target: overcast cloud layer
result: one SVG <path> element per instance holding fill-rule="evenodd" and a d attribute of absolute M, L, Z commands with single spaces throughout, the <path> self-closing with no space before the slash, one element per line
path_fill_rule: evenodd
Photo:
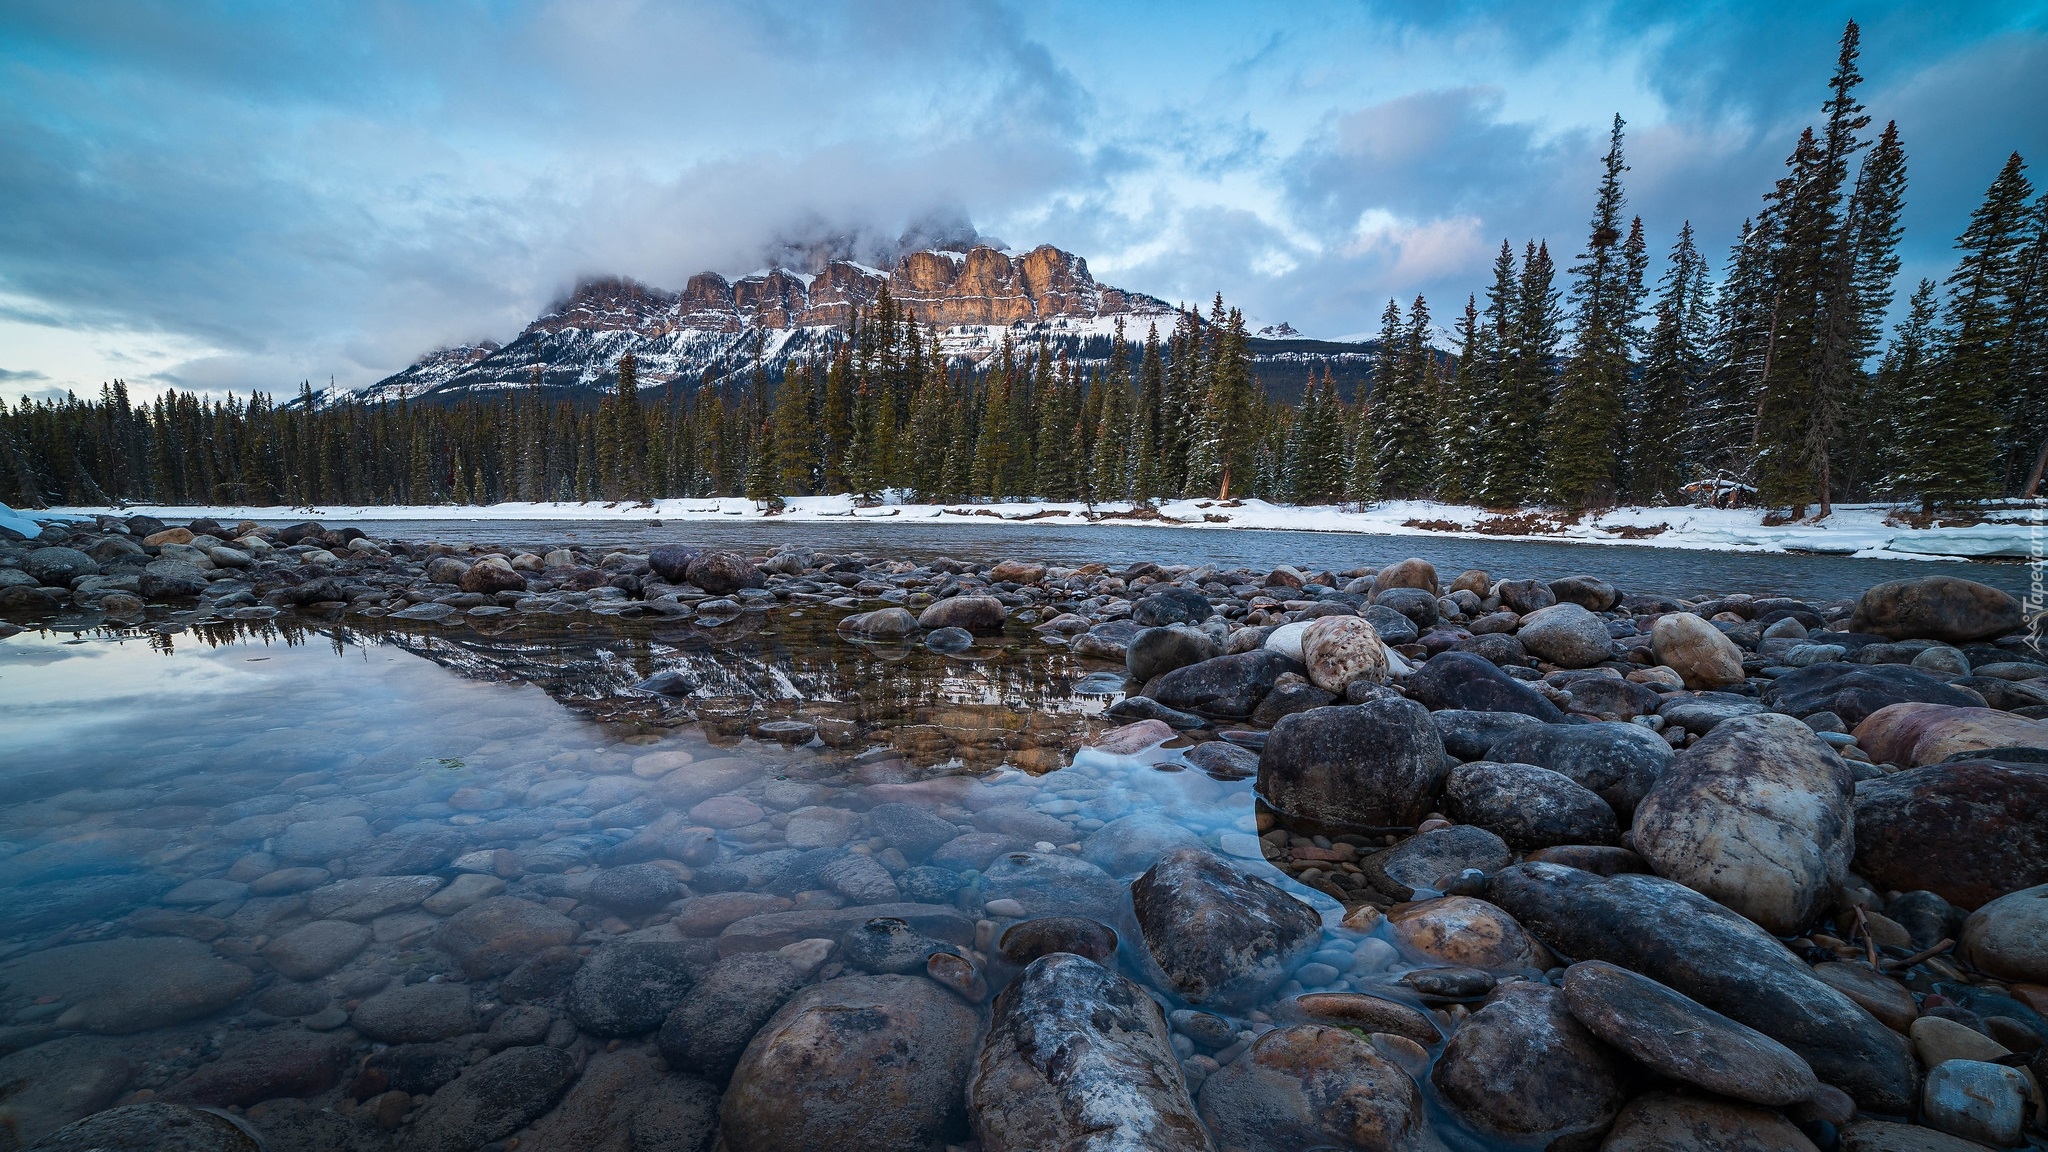
<path fill-rule="evenodd" d="M 580 276 L 607 271 L 675 287 L 696 271 L 751 272 L 773 246 L 831 231 L 885 238 L 920 220 L 962 218 L 1016 246 L 1052 243 L 1082 254 L 1100 280 L 1175 300 L 1205 300 L 1218 289 L 1255 318 L 1328 338 L 1365 333 L 1387 297 L 1428 294 L 1442 322 L 1479 286 L 1501 239 L 1547 238 L 1563 258 L 1579 250 L 1610 116 L 1629 120 L 1629 198 L 1660 251 L 1689 217 L 1717 262 L 1820 103 L 1844 18 L 1863 21 L 1865 101 L 1879 124 L 1896 117 L 1910 157 L 1907 276 L 1941 274 L 1953 239 L 2007 152 L 2021 150 L 2048 180 L 2048 5 L 1616 4 L 1464 4 L 1418 19 L 1407 4 L 1284 5 L 911 2 L 539 0 L 429 4 L 12 0 L 0 16 L 0 394 L 86 391 L 119 374 L 139 389 L 290 390 L 301 379 L 368 384 L 441 343 L 509 336 Z"/>

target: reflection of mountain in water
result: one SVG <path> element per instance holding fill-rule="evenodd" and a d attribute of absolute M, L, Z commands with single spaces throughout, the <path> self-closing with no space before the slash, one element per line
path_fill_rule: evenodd
<path fill-rule="evenodd" d="M 665 728 L 700 722 L 712 737 L 736 738 L 771 720 L 794 718 L 815 722 L 829 740 L 850 745 L 890 743 L 921 764 L 957 757 L 978 767 L 1005 760 L 1034 771 L 1057 766 L 1055 753 L 1095 726 L 1106 699 L 1077 694 L 1082 662 L 1028 634 L 985 640 L 963 659 L 940 656 L 920 646 L 851 642 L 835 632 L 836 614 L 813 611 L 800 615 L 749 613 L 719 627 L 610 618 L 499 617 L 453 628 L 380 619 L 311 625 L 286 617 L 264 622 L 214 621 L 189 625 L 184 634 L 158 635 L 153 641 L 166 648 L 187 636 L 205 644 L 326 641 L 341 653 L 353 644 L 394 646 L 472 680 L 532 683 L 566 706 L 600 720 Z M 695 688 L 685 696 L 663 696 L 635 688 L 654 674 L 674 671 Z"/>

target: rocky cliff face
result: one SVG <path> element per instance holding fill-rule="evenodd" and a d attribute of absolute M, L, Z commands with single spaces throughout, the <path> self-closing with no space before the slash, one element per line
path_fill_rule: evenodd
<path fill-rule="evenodd" d="M 824 349 L 859 310 L 875 303 L 885 289 L 921 323 L 942 328 L 949 354 L 977 360 L 998 347 L 1005 331 L 1049 326 L 1071 337 L 1106 334 L 1112 317 L 1129 319 L 1134 339 L 1142 337 L 1147 320 L 1169 329 L 1173 312 L 1162 300 L 1097 284 L 1081 257 L 1046 245 L 1018 255 L 977 244 L 960 250 L 926 249 L 907 253 L 888 272 L 847 260 L 831 260 L 814 274 L 778 268 L 733 280 L 714 272 L 699 273 L 677 293 L 618 278 L 587 279 L 504 347 L 488 343 L 437 350 L 365 392 L 372 399 L 390 399 L 497 390 L 530 384 L 538 367 L 543 386 L 599 388 L 623 353 L 634 352 L 644 387 L 693 386 L 707 369 L 720 376 L 752 364 L 754 341 L 761 340 L 771 375 L 779 376 L 790 358 Z"/>

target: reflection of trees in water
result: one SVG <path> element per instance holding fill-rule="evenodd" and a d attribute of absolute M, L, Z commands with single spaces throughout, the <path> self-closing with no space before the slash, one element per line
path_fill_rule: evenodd
<path fill-rule="evenodd" d="M 975 768 L 1006 761 L 1036 772 L 1059 766 L 1058 750 L 1096 727 L 1103 700 L 1077 695 L 1076 682 L 1086 671 L 1076 658 L 1026 632 L 986 639 L 964 658 L 943 657 L 916 643 L 857 643 L 836 633 L 838 614 L 811 609 L 802 616 L 750 612 L 720 626 L 599 616 L 527 615 L 466 620 L 454 626 L 379 618 L 311 622 L 287 615 L 268 620 L 211 620 L 145 628 L 151 646 L 169 654 L 180 643 L 221 646 L 328 643 L 338 655 L 377 644 L 396 647 L 470 679 L 533 684 L 562 704 L 597 719 L 665 729 L 699 721 L 713 739 L 735 739 L 766 721 L 790 717 L 840 723 L 849 743 L 892 742 L 912 762 L 928 766 L 956 759 Z M 697 686 L 688 697 L 672 698 L 634 691 L 635 684 L 673 669 Z"/>

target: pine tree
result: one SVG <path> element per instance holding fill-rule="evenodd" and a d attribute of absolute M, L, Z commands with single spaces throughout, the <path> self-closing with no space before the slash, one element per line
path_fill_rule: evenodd
<path fill-rule="evenodd" d="M 1546 486 L 1554 498 L 1570 507 L 1584 508 L 1608 502 L 1616 492 L 1620 435 L 1623 429 L 1623 396 L 1629 384 L 1629 349 L 1632 341 L 1629 255 L 1621 249 L 1621 210 L 1625 202 L 1620 176 L 1627 168 L 1622 156 L 1622 117 L 1615 116 L 1586 250 L 1573 270 L 1574 340 L 1547 423 Z"/>
<path fill-rule="evenodd" d="M 1123 319 L 1118 316 L 1114 327 L 1107 373 L 1094 390 L 1098 397 L 1093 428 L 1090 496 L 1095 500 L 1120 500 L 1132 495 L 1132 411 L 1129 354 Z"/>
<path fill-rule="evenodd" d="M 1865 450 L 1876 491 L 1890 498 L 1908 494 L 1906 487 L 1913 473 L 1920 469 L 1916 458 L 1923 452 L 1942 452 L 1942 446 L 1925 440 L 1935 429 L 1922 423 L 1923 417 L 1932 414 L 1937 349 L 1939 344 L 1937 285 L 1930 279 L 1922 279 L 1910 300 L 1908 318 L 1900 325 L 1878 368 L 1866 403 L 1870 416 Z"/>
<path fill-rule="evenodd" d="M 1139 501 L 1152 501 L 1164 494 L 1162 454 L 1165 377 L 1158 327 L 1155 323 L 1149 326 L 1140 365 L 1138 395 L 1132 421 L 1136 446 L 1132 498 Z"/>
<path fill-rule="evenodd" d="M 1642 503 L 1668 503 L 1678 501 L 1685 479 L 1681 456 L 1673 450 L 1684 438 L 1688 403 L 1698 387 L 1704 370 L 1708 286 L 1705 262 L 1696 248 L 1690 221 L 1686 221 L 1670 253 L 1641 370 L 1628 406 L 1628 428 L 1623 473 L 1627 498 Z"/>
<path fill-rule="evenodd" d="M 816 491 L 821 451 L 813 410 L 815 406 L 815 384 L 812 365 L 807 363 L 787 370 L 777 390 L 773 426 L 775 434 L 776 486 L 780 494 L 809 495 Z"/>
<path fill-rule="evenodd" d="M 1771 271 L 1776 215 L 1768 212 L 1755 221 L 1745 220 L 1730 255 L 1716 302 L 1715 332 L 1707 370 L 1691 403 L 1685 451 L 1690 471 L 1719 483 L 1737 483 L 1750 476 L 1757 437 L 1759 398 L 1776 326 L 1777 293 Z"/>
<path fill-rule="evenodd" d="M 1470 295 L 1458 324 L 1458 353 L 1443 403 L 1438 438 L 1441 449 L 1439 495 L 1445 500 L 1458 503 L 1472 498 L 1483 485 L 1483 462 L 1479 454 L 1482 437 L 1481 421 L 1487 408 L 1486 369 L 1493 355 L 1490 329 L 1481 323 L 1476 298 Z"/>
<path fill-rule="evenodd" d="M 2006 431 L 2004 490 L 2031 499 L 2039 495 L 2048 464 L 2048 192 L 2034 202 L 2029 239 L 2019 255 L 2014 281 L 2016 290 L 2009 310 L 2012 348 L 2001 404 Z"/>
<path fill-rule="evenodd" d="M 2033 191 L 2019 153 L 2010 155 L 1955 246 L 1964 254 L 1948 280 L 1949 298 L 1944 317 L 1948 335 L 1933 395 L 1924 416 L 1926 432 L 1938 438 L 1939 450 L 1925 450 L 1909 473 L 1909 482 L 1928 509 L 1978 500 L 1998 493 L 2005 431 L 1999 399 L 2012 365 L 2014 306 L 2022 294 L 2020 257 L 2028 237 Z"/>

